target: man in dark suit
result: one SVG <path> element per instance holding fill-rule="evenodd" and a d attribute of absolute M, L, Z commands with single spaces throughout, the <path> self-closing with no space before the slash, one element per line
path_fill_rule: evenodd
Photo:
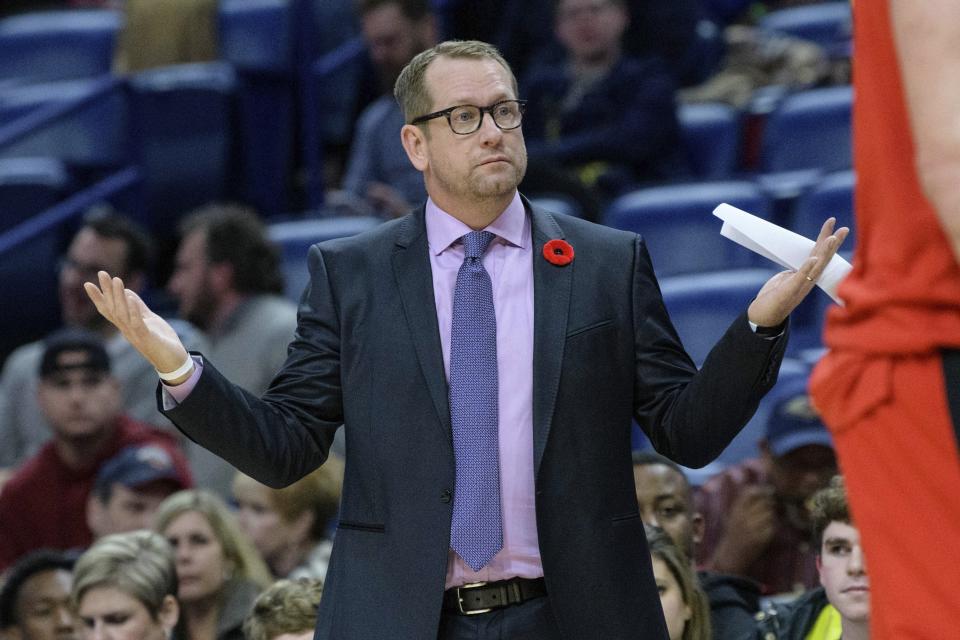
<path fill-rule="evenodd" d="M 532 208 L 516 191 L 526 165 L 515 79 L 495 49 L 481 42 L 447 42 L 416 56 L 400 76 L 395 92 L 406 117 L 401 137 L 411 162 L 424 174 L 429 200 L 423 208 L 359 236 L 316 245 L 310 249 L 311 282 L 302 299 L 297 330 L 283 368 L 260 400 L 229 382 L 197 354 L 190 356 L 165 324 L 105 271 L 86 289 L 102 312 L 117 325 L 165 379 L 160 398 L 169 416 L 186 434 L 272 487 L 291 483 L 324 462 L 338 425 L 344 424 L 347 450 L 342 508 L 318 621 L 316 638 L 444 639 L 473 637 L 547 639 L 667 637 L 632 484 L 630 417 L 636 417 L 658 450 L 686 465 L 703 465 L 717 455 L 744 424 L 777 376 L 789 312 L 803 299 L 847 232 L 825 224 L 812 255 L 799 271 L 774 276 L 721 339 L 699 373 L 679 342 L 665 311 L 645 246 L 640 237 Z"/>

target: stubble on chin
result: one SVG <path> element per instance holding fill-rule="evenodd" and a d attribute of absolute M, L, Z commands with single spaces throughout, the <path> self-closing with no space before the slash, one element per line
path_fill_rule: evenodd
<path fill-rule="evenodd" d="M 504 196 L 510 194 L 517 189 L 525 174 L 527 163 L 526 153 L 524 153 L 514 161 L 510 163 L 510 170 L 494 176 L 483 176 L 471 181 L 470 185 L 472 194 L 477 200 L 482 200 L 487 198 Z"/>

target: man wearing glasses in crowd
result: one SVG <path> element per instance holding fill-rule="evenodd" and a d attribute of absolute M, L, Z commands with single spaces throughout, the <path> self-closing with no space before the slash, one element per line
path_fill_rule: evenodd
<path fill-rule="evenodd" d="M 185 433 L 268 486 L 287 485 L 324 462 L 336 429 L 344 423 L 347 448 L 343 503 L 317 626 L 316 638 L 607 638 L 667 637 L 634 492 L 630 450 L 631 416 L 635 416 L 659 450 L 686 465 L 701 466 L 717 455 L 744 424 L 775 379 L 786 340 L 787 315 L 806 295 L 847 232 L 826 222 L 812 254 L 799 271 L 775 275 L 719 342 L 700 372 L 685 353 L 667 317 L 644 243 L 638 236 L 533 208 L 516 190 L 527 165 L 516 82 L 506 62 L 490 44 L 471 41 L 442 43 L 416 56 L 400 75 L 394 91 L 406 119 L 400 135 L 412 164 L 423 173 L 428 199 L 424 207 L 359 236 L 324 243 L 310 248 L 311 281 L 300 306 L 298 328 L 285 365 L 260 399 L 231 384 L 200 354 L 189 355 L 167 326 L 105 271 L 86 288 L 102 313 L 120 328 L 164 379 L 162 398 L 166 413 Z"/>

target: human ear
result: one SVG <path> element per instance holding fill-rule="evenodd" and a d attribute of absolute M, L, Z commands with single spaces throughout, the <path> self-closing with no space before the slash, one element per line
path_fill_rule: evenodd
<path fill-rule="evenodd" d="M 425 133 L 419 126 L 407 124 L 402 127 L 401 132 L 401 142 L 406 153 L 410 161 L 416 169 L 422 172 L 426 170 L 429 165 L 427 150 L 427 142 Z"/>
<path fill-rule="evenodd" d="M 161 626 L 168 635 L 175 627 L 179 619 L 179 605 L 176 599 L 173 595 L 168 594 L 164 598 L 158 616 Z"/>

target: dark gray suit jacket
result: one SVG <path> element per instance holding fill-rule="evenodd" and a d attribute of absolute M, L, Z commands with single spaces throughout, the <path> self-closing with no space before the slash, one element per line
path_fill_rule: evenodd
<path fill-rule="evenodd" d="M 266 484 L 283 487 L 323 463 L 337 427 L 344 423 L 347 456 L 341 514 L 317 626 L 317 638 L 423 640 L 437 637 L 447 561 L 455 471 L 447 393 L 435 307 L 423 209 L 361 235 L 324 243 L 310 248 L 311 281 L 300 306 L 298 327 L 287 361 L 261 400 L 228 383 L 208 362 L 192 394 L 168 415 L 184 433 Z M 698 372 L 684 351 L 667 316 L 643 240 L 636 235 L 529 208 L 532 218 L 535 309 L 533 427 L 539 544 L 550 601 L 565 639 L 667 638 L 635 496 L 631 459 L 631 417 L 635 417 L 659 451 L 687 466 L 701 466 L 712 460 L 742 427 L 775 380 L 786 339 L 768 340 L 751 333 L 744 314 L 736 319 Z M 542 258 L 543 243 L 562 237 L 575 248 L 575 261 L 561 268 Z"/>

